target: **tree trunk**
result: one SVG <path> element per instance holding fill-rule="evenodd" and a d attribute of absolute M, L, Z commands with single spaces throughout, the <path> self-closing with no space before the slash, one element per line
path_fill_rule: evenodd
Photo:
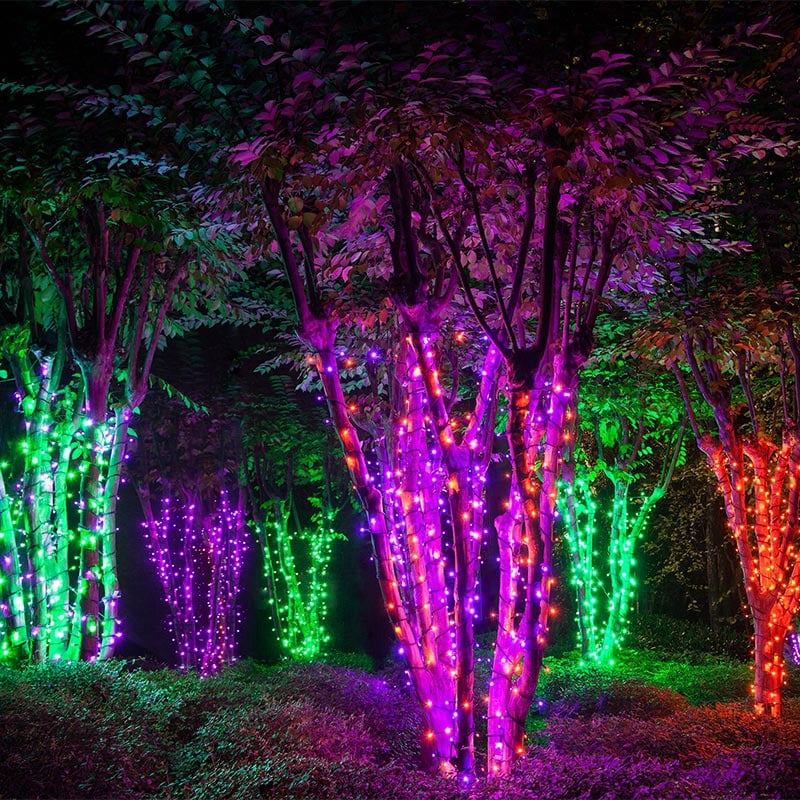
<path fill-rule="evenodd" d="M 116 553 L 116 513 L 119 487 L 128 438 L 127 428 L 130 411 L 126 408 L 117 408 L 109 425 L 113 426 L 110 434 L 111 442 L 108 458 L 105 482 L 102 495 L 101 568 L 101 580 L 104 592 L 99 656 L 101 660 L 109 660 L 113 655 L 117 640 L 121 634 L 117 630 L 119 623 L 118 615 L 120 594 Z"/>
<path fill-rule="evenodd" d="M 755 642 L 754 709 L 756 714 L 776 718 L 781 716 L 782 696 L 782 688 L 785 678 L 784 644 L 791 620 L 774 608 L 754 611 L 753 617 L 755 632 Z"/>
<path fill-rule="evenodd" d="M 541 669 L 551 613 L 550 595 L 554 579 L 552 573 L 552 549 L 559 477 L 565 439 L 566 417 L 575 383 L 563 373 L 557 357 L 549 366 L 551 371 L 540 368 L 533 388 L 514 387 L 510 390 L 508 435 L 512 464 L 512 484 L 509 513 L 497 522 L 500 556 L 501 583 L 498 614 L 498 633 L 489 694 L 488 770 L 490 775 L 507 775 L 515 759 L 524 753 L 525 722 L 533 700 Z"/>
<path fill-rule="evenodd" d="M 0 597 L 3 601 L 3 614 L 6 618 L 4 626 L 5 638 L 0 655 L 4 661 L 25 662 L 30 656 L 30 645 L 26 622 L 24 589 L 22 581 L 22 571 L 17 541 L 17 534 L 12 515 L 10 498 L 7 493 L 1 468 L 0 471 L 0 574 L 5 576 L 3 591 Z"/>

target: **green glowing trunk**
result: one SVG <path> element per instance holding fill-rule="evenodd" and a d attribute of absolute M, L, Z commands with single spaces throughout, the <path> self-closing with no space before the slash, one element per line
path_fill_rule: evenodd
<path fill-rule="evenodd" d="M 635 575 L 635 545 L 644 533 L 649 514 L 655 504 L 666 493 L 663 484 L 658 486 L 644 498 L 631 521 L 629 513 L 629 496 L 630 484 L 628 480 L 617 478 L 614 483 L 614 503 L 611 518 L 608 565 L 611 585 L 608 611 L 598 660 L 607 663 L 612 662 L 627 633 L 632 599 L 635 595 L 636 580 Z"/>
<path fill-rule="evenodd" d="M 571 462 L 565 466 L 564 485 L 562 495 L 563 516 L 565 523 L 565 539 L 571 555 L 572 567 L 571 581 L 574 587 L 577 601 L 577 614 L 582 657 L 596 659 L 598 650 L 597 610 L 597 598 L 600 585 L 594 561 L 597 505 L 589 483 L 583 475 L 575 475 L 580 468 Z"/>
<path fill-rule="evenodd" d="M 15 662 L 25 662 L 30 656 L 30 648 L 26 620 L 24 591 L 16 528 L 12 512 L 11 500 L 7 493 L 2 472 L 0 468 L 0 579 L 0 597 L 8 609 L 3 630 L 4 634 L 0 651 L 0 660 Z"/>

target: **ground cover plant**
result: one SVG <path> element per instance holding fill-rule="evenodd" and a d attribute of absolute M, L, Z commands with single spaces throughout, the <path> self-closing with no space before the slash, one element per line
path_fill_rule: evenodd
<path fill-rule="evenodd" d="M 0 798 L 241 798 L 373 800 L 386 797 L 408 800 L 589 799 L 640 798 L 718 800 L 759 797 L 792 800 L 800 796 L 800 700 L 789 693 L 783 720 L 757 719 L 747 707 L 750 673 L 746 664 L 711 658 L 691 665 L 624 650 L 616 669 L 583 665 L 576 653 L 546 662 L 538 712 L 528 719 L 530 749 L 507 778 L 465 787 L 424 770 L 423 720 L 399 670 L 371 673 L 358 668 L 321 663 L 268 667 L 246 660 L 208 679 L 169 670 L 146 670 L 128 663 L 39 665 L 0 673 Z"/>

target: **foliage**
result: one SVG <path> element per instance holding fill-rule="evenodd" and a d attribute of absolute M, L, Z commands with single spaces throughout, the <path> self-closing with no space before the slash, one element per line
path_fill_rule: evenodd
<path fill-rule="evenodd" d="M 744 628 L 743 621 L 739 619 L 739 625 L 722 625 L 715 630 L 705 624 L 678 619 L 665 614 L 633 615 L 628 643 L 630 647 L 638 651 L 653 651 L 663 659 L 678 658 L 689 664 L 697 663 L 708 656 L 739 660 L 747 659 L 751 653 L 751 645 L 750 636 Z"/>
<path fill-rule="evenodd" d="M 696 653 L 691 661 L 677 660 L 672 656 L 644 651 L 630 651 L 622 650 L 614 667 L 585 662 L 576 654 L 557 659 L 548 657 L 540 688 L 538 706 L 542 713 L 558 716 L 589 716 L 595 713 L 613 714 L 621 706 L 651 706 L 651 713 L 670 713 L 688 703 L 699 705 L 746 700 L 750 695 L 751 672 L 746 663 Z"/>
<path fill-rule="evenodd" d="M 391 797 L 397 800 L 505 800 L 578 800 L 595 799 L 724 800 L 732 796 L 795 797 L 800 786 L 800 704 L 789 699 L 784 721 L 757 720 L 739 703 L 694 709 L 663 688 L 619 679 L 596 714 L 549 717 L 537 740 L 507 778 L 489 784 L 481 780 L 468 791 L 419 769 L 420 749 L 407 744 L 419 740 L 422 720 L 411 698 L 379 676 L 322 664 L 267 669 L 247 660 L 207 680 L 173 671 L 143 671 L 122 663 L 41 665 L 20 670 L 0 669 L 0 795 L 18 797 L 115 797 L 121 800 L 266 797 L 357 800 Z"/>

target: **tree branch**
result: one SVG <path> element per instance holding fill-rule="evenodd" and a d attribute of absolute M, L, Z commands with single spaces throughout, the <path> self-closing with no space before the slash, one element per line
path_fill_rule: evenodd
<path fill-rule="evenodd" d="M 793 322 L 787 323 L 787 341 L 792 357 L 794 364 L 794 399 L 795 403 L 794 414 L 794 418 L 795 424 L 800 418 L 800 348 L 794 331 Z"/>
<path fill-rule="evenodd" d="M 740 350 L 737 354 L 737 370 L 738 378 L 746 399 L 754 437 L 758 437 L 759 433 L 758 421 L 752 392 L 752 388 L 750 380 L 750 373 L 747 354 L 744 350 Z"/>
<path fill-rule="evenodd" d="M 308 287 L 309 295 L 307 296 L 294 251 L 292 247 L 288 228 L 281 212 L 279 201 L 279 192 L 280 186 L 277 180 L 268 178 L 261 183 L 262 196 L 283 260 L 301 330 L 305 329 L 317 315 L 318 308 L 313 311 L 309 303 L 309 296 L 313 302 L 315 297 L 313 285 Z"/>
<path fill-rule="evenodd" d="M 488 240 L 478 197 L 477 186 L 466 176 L 464 150 L 462 146 L 457 162 L 459 174 L 463 184 L 471 199 L 473 212 L 490 274 L 491 280 L 504 329 L 512 350 L 517 349 L 517 344 L 512 327 L 509 313 L 504 300 L 502 288 L 498 277 L 494 260 Z"/>
<path fill-rule="evenodd" d="M 525 213 L 523 226 L 508 305 L 508 316 L 513 319 L 521 295 L 521 291 L 531 238 L 535 229 L 536 215 L 536 178 L 535 165 L 531 163 L 526 166 L 524 174 L 525 186 Z"/>
<path fill-rule="evenodd" d="M 697 442 L 701 442 L 701 434 L 690 398 L 687 386 L 682 373 L 677 363 L 672 363 L 672 370 L 678 383 L 684 403 L 685 410 L 694 435 Z"/>
<path fill-rule="evenodd" d="M 556 237 L 561 184 L 557 178 L 550 177 L 548 181 L 546 202 L 541 273 L 541 285 L 539 295 L 539 312 L 533 350 L 538 356 L 543 352 L 549 339 L 553 319 L 560 309 L 560 282 L 556 277 Z"/>

